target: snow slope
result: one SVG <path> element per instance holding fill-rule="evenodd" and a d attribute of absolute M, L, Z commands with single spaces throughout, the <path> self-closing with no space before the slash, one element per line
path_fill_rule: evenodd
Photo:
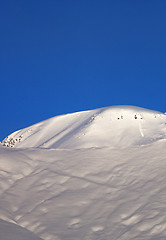
<path fill-rule="evenodd" d="M 149 110 L 137 107 L 125 106 L 118 106 L 116 107 L 110 107 L 64 115 L 55 117 L 36 124 L 27 128 L 23 129 L 12 134 L 6 139 L 3 142 L 4 145 L 18 147 L 22 147 L 26 148 L 29 147 L 52 148 L 59 148 L 72 149 L 81 148 L 114 146 L 119 147 L 123 147 L 146 144 L 166 137 L 166 115 L 159 112 Z"/>
<path fill-rule="evenodd" d="M 38 240 L 132 240 L 166 240 L 166 152 L 165 125 L 166 115 L 161 113 L 134 107 L 113 107 L 55 117 L 12 134 L 3 144 L 14 145 L 13 149 L 0 145 L 0 240 L 25 240 L 29 239 Z M 22 138 L 13 144 L 8 140 L 19 138 L 21 133 Z"/>
<path fill-rule="evenodd" d="M 0 221 L 0 239 L 3 240 L 40 240 L 42 239 L 36 236 L 32 233 L 26 229 L 19 226 L 15 224 L 1 220 Z"/>

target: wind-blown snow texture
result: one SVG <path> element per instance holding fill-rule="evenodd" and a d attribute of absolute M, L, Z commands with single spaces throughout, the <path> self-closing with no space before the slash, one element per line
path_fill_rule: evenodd
<path fill-rule="evenodd" d="M 59 240 L 134 240 L 166 240 L 166 115 L 162 113 L 129 106 L 119 106 L 100 109 L 55 117 L 14 133 L 1 143 L 0 150 L 0 239 L 5 240 L 20 239 L 24 240 L 28 239 Z"/>

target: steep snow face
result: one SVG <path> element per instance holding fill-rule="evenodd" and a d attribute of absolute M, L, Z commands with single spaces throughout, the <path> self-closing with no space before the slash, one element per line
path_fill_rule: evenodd
<path fill-rule="evenodd" d="M 65 115 L 57 116 L 34 125 L 18 131 L 12 134 L 2 141 L 2 144 L 7 146 L 23 148 L 31 147 L 50 148 L 57 149 L 55 148 L 71 149 L 95 147 L 125 147 L 137 145 L 142 145 L 162 139 L 166 139 L 166 114 L 137 107 L 127 106 L 117 106 L 115 107 L 109 107 L 88 111 L 79 112 Z"/>

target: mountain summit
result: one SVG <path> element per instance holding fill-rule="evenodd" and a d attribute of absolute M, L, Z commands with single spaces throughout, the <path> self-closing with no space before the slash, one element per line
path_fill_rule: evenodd
<path fill-rule="evenodd" d="M 162 139 L 166 139 L 166 115 L 160 112 L 132 106 L 114 106 L 97 109 L 73 113 L 54 117 L 18 131 L 13 133 L 3 140 L 1 144 L 9 147 L 24 148 L 35 147 L 39 148 L 66 149 L 73 149 L 95 147 L 126 147 L 138 145 L 144 145 Z"/>
<path fill-rule="evenodd" d="M 57 116 L 16 132 L 4 139 L 0 145 L 0 240 L 25 240 L 29 239 L 38 240 L 132 240 L 166 240 L 166 136 L 166 115 L 162 113 L 132 106 L 117 106 Z"/>

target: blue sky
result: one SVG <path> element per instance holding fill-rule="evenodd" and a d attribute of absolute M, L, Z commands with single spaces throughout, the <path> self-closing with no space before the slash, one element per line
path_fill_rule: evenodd
<path fill-rule="evenodd" d="M 0 15 L 0 95 L 1 99 L 0 140 L 12 132 L 53 116 L 78 111 L 91 109 L 114 105 L 133 105 L 166 112 L 165 95 L 166 85 L 166 0 L 141 0 L 137 1 L 119 0 L 98 1 L 60 0 L 7 0 L 1 2 Z"/>

